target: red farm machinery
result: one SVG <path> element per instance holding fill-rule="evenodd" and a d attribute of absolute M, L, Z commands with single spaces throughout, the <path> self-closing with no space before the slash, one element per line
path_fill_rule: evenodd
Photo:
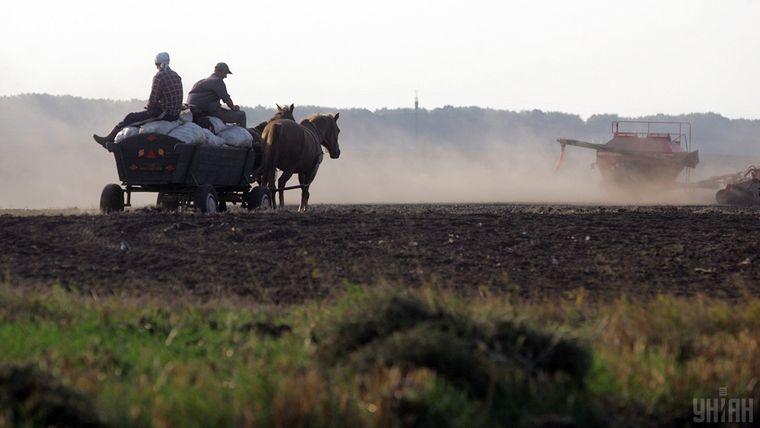
<path fill-rule="evenodd" d="M 682 172 L 695 168 L 699 161 L 698 150 L 691 151 L 692 132 L 690 123 L 684 122 L 628 121 L 614 121 L 612 125 L 612 137 L 605 145 L 576 140 L 559 138 L 557 142 L 561 145 L 561 155 L 557 165 L 558 169 L 564 161 L 566 146 L 574 146 L 596 150 L 596 167 L 600 172 L 605 184 L 623 188 L 676 186 L 678 177 Z"/>

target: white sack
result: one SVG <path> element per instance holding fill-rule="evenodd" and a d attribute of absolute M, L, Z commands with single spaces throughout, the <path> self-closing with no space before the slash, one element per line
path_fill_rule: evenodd
<path fill-rule="evenodd" d="M 149 133 L 163 134 L 167 135 L 175 128 L 182 123 L 178 120 L 170 122 L 166 121 L 155 121 L 147 123 L 141 126 L 139 132 L 140 134 Z"/>
<path fill-rule="evenodd" d="M 193 121 L 193 117 L 192 113 L 190 109 L 185 109 L 180 112 L 179 116 L 179 120 L 184 123 L 194 122 Z"/>
<path fill-rule="evenodd" d="M 229 126 L 225 124 L 222 120 L 216 117 L 211 116 L 207 116 L 208 119 L 211 123 L 214 129 L 213 130 L 214 134 L 218 134 L 217 135 L 229 127 Z"/>
<path fill-rule="evenodd" d="M 114 138 L 114 143 L 118 143 L 124 139 L 130 137 L 139 133 L 139 128 L 137 127 L 130 127 L 128 126 L 119 131 L 115 137 Z"/>
<path fill-rule="evenodd" d="M 218 136 L 223 138 L 226 145 L 235 147 L 246 148 L 251 148 L 253 139 L 250 133 L 244 128 L 237 126 L 231 126 L 218 134 Z"/>
<path fill-rule="evenodd" d="M 216 135 L 211 131 L 207 129 L 203 128 L 202 127 L 203 134 L 204 132 L 205 142 L 208 144 L 214 146 L 222 146 L 225 144 L 225 140 L 223 138 Z"/>
<path fill-rule="evenodd" d="M 194 123 L 190 122 L 174 128 L 168 135 L 177 139 L 187 144 L 201 144 L 206 143 L 206 136 L 203 128 Z"/>

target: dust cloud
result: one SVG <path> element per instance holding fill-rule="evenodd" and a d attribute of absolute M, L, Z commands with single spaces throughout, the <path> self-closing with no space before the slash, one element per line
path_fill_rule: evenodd
<path fill-rule="evenodd" d="M 312 203 L 543 203 L 593 204 L 647 203 L 709 203 L 705 196 L 686 191 L 656 192 L 647 196 L 617 193 L 602 187 L 599 172 L 591 167 L 594 155 L 583 150 L 567 154 L 567 161 L 559 170 L 554 171 L 560 148 L 531 151 L 524 144 L 499 148 L 492 146 L 475 153 L 431 148 L 416 148 L 403 151 L 385 150 L 380 147 L 364 147 L 355 151 L 347 137 L 342 146 L 342 157 L 336 160 L 326 156 L 311 190 Z M 88 141 L 88 145 L 77 150 L 58 152 L 54 155 L 41 150 L 19 149 L 9 164 L 1 166 L 8 176 L 0 185 L 0 201 L 3 208 L 57 208 L 76 207 L 87 209 L 96 208 L 101 188 L 107 183 L 118 182 L 113 156 Z M 155 194 L 134 194 L 135 207 L 155 203 Z M 301 199 L 298 190 L 286 193 L 286 203 L 295 204 Z M 78 138 L 61 130 L 58 138 Z"/>
<path fill-rule="evenodd" d="M 593 166 L 595 155 L 586 151 L 567 153 L 567 160 L 558 171 L 554 169 L 559 155 L 559 146 L 535 151 L 520 144 L 509 147 L 485 149 L 481 152 L 468 154 L 451 151 L 416 149 L 404 154 L 376 151 L 353 155 L 344 147 L 345 159 L 326 160 L 312 189 L 313 201 L 331 203 L 538 203 L 579 204 L 710 204 L 713 192 L 693 189 L 660 189 L 636 194 L 623 190 L 605 188 L 599 173 Z"/>

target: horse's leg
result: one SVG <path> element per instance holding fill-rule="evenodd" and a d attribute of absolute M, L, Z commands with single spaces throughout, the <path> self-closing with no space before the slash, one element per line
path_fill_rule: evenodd
<path fill-rule="evenodd" d="M 303 173 L 298 174 L 299 183 L 302 187 L 301 188 L 301 203 L 299 207 L 299 212 L 306 212 L 308 209 L 309 190 L 310 180 L 308 180 L 308 175 Z"/>
<path fill-rule="evenodd" d="M 281 175 L 278 180 L 279 198 L 280 208 L 284 208 L 284 187 L 286 186 L 287 182 L 291 177 L 293 173 L 292 171 L 283 171 Z"/>
<path fill-rule="evenodd" d="M 311 183 L 315 178 L 320 165 L 321 159 L 314 167 L 312 171 L 305 173 L 299 173 L 299 182 L 302 186 L 302 201 L 301 205 L 304 211 L 308 210 L 308 202 L 310 194 L 309 189 Z"/>
<path fill-rule="evenodd" d="M 264 179 L 266 184 L 265 185 L 270 191 L 271 198 L 270 202 L 273 209 L 277 209 L 277 203 L 276 199 L 277 193 L 277 189 L 276 185 L 277 181 L 277 163 L 275 147 L 270 147 L 265 158 L 265 174 Z"/>
<path fill-rule="evenodd" d="M 271 207 L 276 209 L 276 198 L 275 200 L 276 189 L 275 185 L 276 181 L 276 169 L 274 169 L 265 171 L 262 185 L 270 190 L 271 197 Z"/>
<path fill-rule="evenodd" d="M 280 136 L 281 126 L 277 123 L 270 127 L 265 127 L 262 133 L 262 139 L 265 143 L 264 152 L 263 181 L 262 185 L 270 190 L 271 200 L 271 207 L 276 209 L 276 202 L 275 198 L 276 188 L 276 177 L 278 158 L 278 143 Z"/>

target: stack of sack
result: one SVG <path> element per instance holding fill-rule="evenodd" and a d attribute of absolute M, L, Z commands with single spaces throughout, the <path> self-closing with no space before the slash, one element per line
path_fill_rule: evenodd
<path fill-rule="evenodd" d="M 226 125 L 221 119 L 214 117 L 208 117 L 215 131 L 202 128 L 193 122 L 192 114 L 189 109 L 182 111 L 178 120 L 174 121 L 156 121 L 147 123 L 139 127 L 125 127 L 115 137 L 114 142 L 118 143 L 124 139 L 138 134 L 153 133 L 168 135 L 188 144 L 202 144 L 222 147 L 226 146 L 231 147 L 248 148 L 252 147 L 253 137 L 244 127 Z"/>

